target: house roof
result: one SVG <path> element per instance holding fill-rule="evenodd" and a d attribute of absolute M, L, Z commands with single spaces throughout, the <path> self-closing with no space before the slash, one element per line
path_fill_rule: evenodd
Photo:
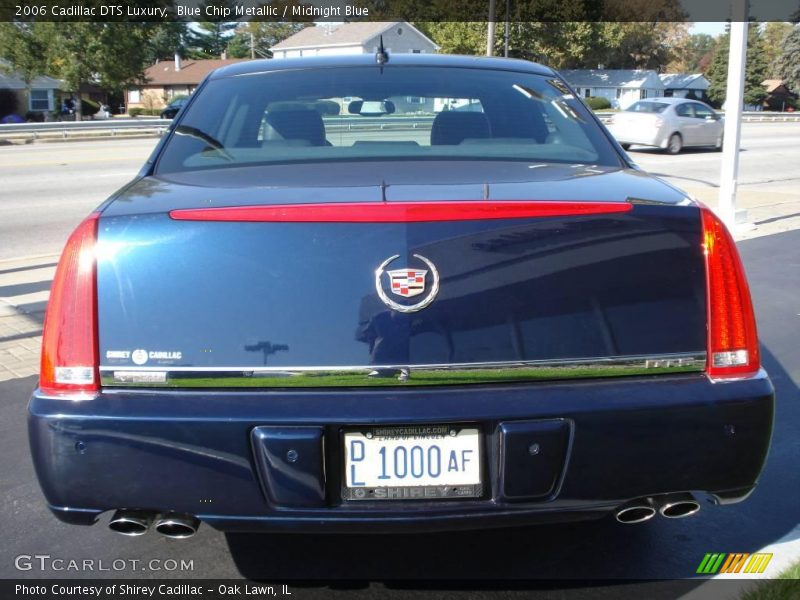
<path fill-rule="evenodd" d="M 200 83 L 208 73 L 218 68 L 245 61 L 246 59 L 207 59 L 201 60 L 183 59 L 179 71 L 175 71 L 175 62 L 171 60 L 161 61 L 145 69 L 145 85 L 157 86 L 176 85 L 195 85 Z"/>
<path fill-rule="evenodd" d="M 766 88 L 767 93 L 771 94 L 776 92 L 788 94 L 794 96 L 796 95 L 789 88 L 784 80 L 778 79 L 767 79 L 762 82 L 762 86 Z"/>
<path fill-rule="evenodd" d="M 439 48 L 436 44 L 415 28 L 409 23 L 403 21 L 383 22 L 372 22 L 361 21 L 337 25 L 325 23 L 303 29 L 273 46 L 271 50 L 279 50 L 353 45 L 360 45 L 393 27 L 398 25 L 409 28 L 427 40 L 433 46 Z"/>
<path fill-rule="evenodd" d="M 654 70 L 625 70 L 593 69 L 591 70 L 560 70 L 561 75 L 574 87 L 611 87 L 663 89 L 664 86 Z"/>
<path fill-rule="evenodd" d="M 689 74 L 671 73 L 658 75 L 666 89 L 708 89 L 710 82 L 700 73 Z"/>
<path fill-rule="evenodd" d="M 22 78 L 18 73 L 11 71 L 7 62 L 0 60 L 0 88 L 23 90 L 27 88 L 26 84 Z M 42 75 L 34 78 L 29 86 L 33 89 L 61 89 L 63 81 L 47 76 Z"/>

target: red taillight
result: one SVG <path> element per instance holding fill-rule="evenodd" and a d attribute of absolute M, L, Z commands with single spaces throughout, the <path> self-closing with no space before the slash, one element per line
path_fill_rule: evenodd
<path fill-rule="evenodd" d="M 456 221 L 571 216 L 630 212 L 632 205 L 627 202 L 556 201 L 459 201 L 421 202 L 372 202 L 243 206 L 174 210 L 170 212 L 171 218 L 178 220 L 205 221 L 346 223 L 399 223 Z"/>
<path fill-rule="evenodd" d="M 753 308 L 744 270 L 733 239 L 725 226 L 710 209 L 704 206 L 701 210 L 707 279 L 708 345 L 707 374 L 713 379 L 724 379 L 748 377 L 756 374 L 760 367 L 759 349 Z"/>
<path fill-rule="evenodd" d="M 95 246 L 97 235 L 98 214 L 92 214 L 78 226 L 69 238 L 59 261 L 51 290 L 44 323 L 39 387 L 43 394 L 71 398 L 80 398 L 94 395 L 99 389 L 96 305 L 96 277 Z"/>

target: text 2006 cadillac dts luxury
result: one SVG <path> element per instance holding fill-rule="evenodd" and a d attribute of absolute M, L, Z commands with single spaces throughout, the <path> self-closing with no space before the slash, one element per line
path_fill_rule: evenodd
<path fill-rule="evenodd" d="M 623 523 L 689 516 L 705 505 L 742 501 L 754 489 L 767 454 L 773 422 L 773 387 L 760 365 L 756 327 L 747 283 L 733 240 L 716 215 L 675 188 L 638 170 L 556 72 L 525 61 L 445 56 L 387 55 L 245 62 L 217 70 L 202 83 L 136 178 L 93 212 L 71 235 L 57 269 L 46 317 L 40 382 L 29 405 L 30 440 L 36 471 L 50 509 L 61 521 L 92 525 L 104 511 L 115 511 L 110 528 L 132 536 L 153 528 L 170 537 L 189 537 L 202 521 L 222 530 L 375 531 L 477 528 L 614 516 Z"/>

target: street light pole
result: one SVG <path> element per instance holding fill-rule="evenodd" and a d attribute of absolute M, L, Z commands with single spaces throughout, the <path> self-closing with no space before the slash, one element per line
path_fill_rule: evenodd
<path fill-rule="evenodd" d="M 737 191 L 742 112 L 743 108 L 744 79 L 747 43 L 747 0 L 732 0 L 732 19 L 730 29 L 730 41 L 725 108 L 724 141 L 717 213 L 732 231 L 738 223 L 744 223 L 747 218 L 745 210 L 736 211 L 736 195 Z"/>
<path fill-rule="evenodd" d="M 496 25 L 495 21 L 496 17 L 496 0 L 489 0 L 489 13 L 487 33 L 487 43 L 486 56 L 494 56 L 494 49 L 495 29 Z"/>

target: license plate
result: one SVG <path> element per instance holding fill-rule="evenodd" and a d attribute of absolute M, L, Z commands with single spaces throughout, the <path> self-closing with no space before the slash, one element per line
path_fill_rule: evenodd
<path fill-rule="evenodd" d="M 481 468 L 481 438 L 478 428 L 438 425 L 377 427 L 345 432 L 344 437 L 345 473 L 344 500 L 410 500 L 453 499 L 482 496 Z"/>

